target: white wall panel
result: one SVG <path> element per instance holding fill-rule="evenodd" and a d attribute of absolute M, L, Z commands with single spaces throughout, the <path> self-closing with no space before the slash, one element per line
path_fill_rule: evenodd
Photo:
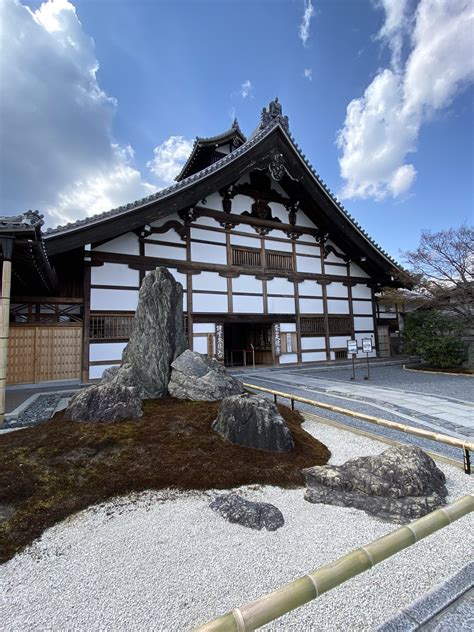
<path fill-rule="evenodd" d="M 177 247 L 158 244 L 145 243 L 145 256 L 169 259 L 178 260 L 186 260 L 186 249 Z"/>
<path fill-rule="evenodd" d="M 362 317 L 358 316 L 360 317 L 354 317 L 354 327 L 356 331 L 363 330 L 374 330 L 374 325 L 373 318 L 369 317 Z"/>
<path fill-rule="evenodd" d="M 306 280 L 299 284 L 299 295 L 301 296 L 322 297 L 322 286 L 315 281 L 310 280 Z"/>
<path fill-rule="evenodd" d="M 329 264 L 325 264 L 325 272 L 326 274 L 342 276 L 347 276 L 347 268 L 344 266 L 338 266 Z"/>
<path fill-rule="evenodd" d="M 280 329 L 281 333 L 291 333 L 296 332 L 296 323 L 281 323 L 280 325 Z"/>
<path fill-rule="evenodd" d="M 262 281 L 257 279 L 253 276 L 249 275 L 242 275 L 239 277 L 232 279 L 232 288 L 233 292 L 239 292 L 254 293 L 263 294 L 263 286 Z"/>
<path fill-rule="evenodd" d="M 324 312 L 323 305 L 323 301 L 320 299 L 300 299 L 299 303 L 300 309 L 300 314 L 321 314 Z"/>
<path fill-rule="evenodd" d="M 223 210 L 222 203 L 222 199 L 221 195 L 217 192 L 214 193 L 206 196 L 206 206 L 211 209 L 218 210 L 220 211 Z"/>
<path fill-rule="evenodd" d="M 224 244 L 226 243 L 226 236 L 224 232 L 213 231 L 202 228 L 194 227 L 194 225 L 191 229 L 191 238 L 196 239 L 210 241 L 215 243 Z"/>
<path fill-rule="evenodd" d="M 309 337 L 303 336 L 305 337 L 301 337 L 301 346 L 302 350 L 309 349 L 326 349 L 326 342 L 324 336 L 316 337 Z"/>
<path fill-rule="evenodd" d="M 296 256 L 296 264 L 298 272 L 306 272 L 314 274 L 321 274 L 321 262 L 319 258 L 308 257 L 302 256 Z"/>
<path fill-rule="evenodd" d="M 116 364 L 111 364 L 109 365 L 95 365 L 89 367 L 89 379 L 92 380 L 100 379 L 102 377 L 103 373 L 106 369 L 110 368 L 113 366 L 119 366 Z"/>
<path fill-rule="evenodd" d="M 116 342 L 112 343 L 91 343 L 89 349 L 89 357 L 90 361 L 117 360 L 121 360 L 123 351 L 127 343 L 123 342 Z"/>
<path fill-rule="evenodd" d="M 193 276 L 192 284 L 193 290 L 227 291 L 227 279 L 214 272 L 203 271 L 199 274 Z"/>
<path fill-rule="evenodd" d="M 215 333 L 215 323 L 194 323 L 193 326 L 193 334 L 200 333 Z"/>
<path fill-rule="evenodd" d="M 269 205 L 272 210 L 272 216 L 277 218 L 281 220 L 284 224 L 289 224 L 288 212 L 284 206 L 280 203 L 270 202 Z"/>
<path fill-rule="evenodd" d="M 277 294 L 294 295 L 294 283 L 289 281 L 285 278 L 280 277 L 276 277 L 271 280 L 267 281 L 267 294 Z"/>
<path fill-rule="evenodd" d="M 221 246 L 199 243 L 191 243 L 191 258 L 193 262 L 199 262 L 212 263 L 226 265 L 227 263 L 227 254 L 225 246 Z"/>
<path fill-rule="evenodd" d="M 347 344 L 346 346 L 347 340 L 351 340 L 351 336 L 347 335 L 348 336 L 331 336 L 329 340 L 330 342 L 330 347 L 333 348 L 342 348 L 342 347 L 346 348 Z"/>
<path fill-rule="evenodd" d="M 249 236 L 236 235 L 231 232 L 230 235 L 230 241 L 231 245 L 235 245 L 239 246 L 255 248 L 260 249 L 261 247 L 261 241 L 260 236 L 258 236 L 254 233 L 255 237 Z M 239 228 L 240 231 L 240 225 Z"/>
<path fill-rule="evenodd" d="M 352 262 L 350 264 L 350 274 L 351 276 L 362 277 L 370 278 L 368 274 L 364 271 L 356 264 Z"/>
<path fill-rule="evenodd" d="M 232 213 L 240 214 L 246 211 L 251 212 L 251 207 L 255 200 L 247 196 L 238 194 L 232 200 Z M 239 228 L 240 231 L 240 225 Z"/>
<path fill-rule="evenodd" d="M 298 359 L 297 354 L 284 354 L 280 356 L 280 364 L 282 364 L 297 363 Z"/>
<path fill-rule="evenodd" d="M 193 337 L 193 350 L 206 356 L 207 356 L 208 341 L 206 336 L 197 336 Z"/>
<path fill-rule="evenodd" d="M 193 224 L 197 224 L 204 227 L 204 226 L 217 228 L 221 226 L 213 219 L 214 218 L 202 216 L 204 217 L 200 217 L 193 222 Z M 222 208 L 220 207 L 212 210 L 222 210 Z"/>
<path fill-rule="evenodd" d="M 353 301 L 352 306 L 353 304 L 353 313 L 359 315 L 363 314 L 364 315 L 368 315 L 372 316 L 372 302 L 366 301 Z"/>
<path fill-rule="evenodd" d="M 118 253 L 123 254 L 139 255 L 139 241 L 137 236 L 133 233 L 129 232 L 92 249 L 96 251 Z"/>
<path fill-rule="evenodd" d="M 172 244 L 179 244 L 184 245 L 184 241 L 182 240 L 180 236 L 174 229 L 170 229 L 164 233 L 152 233 L 146 238 L 149 239 L 161 241 Z"/>
<path fill-rule="evenodd" d="M 94 266 L 91 269 L 91 284 L 95 285 L 139 286 L 139 271 L 130 269 L 127 264 L 108 263 L 104 263 L 104 265 L 98 267 Z"/>
<path fill-rule="evenodd" d="M 288 253 L 292 253 L 292 242 L 288 239 L 285 241 L 278 241 L 267 238 L 265 240 L 265 249 L 269 250 Z M 283 234 L 284 238 L 287 236 Z M 274 231 L 271 232 L 274 234 Z"/>
<path fill-rule="evenodd" d="M 320 256 L 320 246 L 314 242 L 314 245 L 304 244 L 298 242 L 300 241 L 296 241 L 296 254 L 305 254 L 315 256 Z"/>
<path fill-rule="evenodd" d="M 327 302 L 328 308 L 328 314 L 349 314 L 349 302 L 344 300 L 333 300 L 329 299 Z"/>
<path fill-rule="evenodd" d="M 323 352 L 306 352 L 302 354 L 302 361 L 305 362 L 325 361 L 326 359 L 326 355 L 325 351 Z"/>
<path fill-rule="evenodd" d="M 296 225 L 299 226 L 309 228 L 316 228 L 316 226 L 302 210 L 298 210 L 297 212 Z"/>
<path fill-rule="evenodd" d="M 295 314 L 295 302 L 293 298 L 273 297 L 268 297 L 268 312 L 270 313 Z"/>
<path fill-rule="evenodd" d="M 91 310 L 112 311 L 135 311 L 138 303 L 138 290 L 121 290 L 91 289 Z"/>
<path fill-rule="evenodd" d="M 348 288 L 341 283 L 337 282 L 333 282 L 327 285 L 327 297 L 335 297 L 348 298 Z"/>
<path fill-rule="evenodd" d="M 372 346 L 375 347 L 375 337 L 374 333 L 368 332 L 370 333 L 357 334 L 356 332 L 355 337 L 358 343 L 358 347 L 362 347 L 362 339 L 365 338 L 371 338 L 372 342 Z M 357 355 L 358 358 L 366 358 L 367 354 L 366 354 L 361 351 L 359 351 Z M 370 353 L 369 354 L 369 358 L 374 357 L 377 355 L 375 349 Z"/>
<path fill-rule="evenodd" d="M 193 312 L 208 312 L 210 313 L 215 312 L 227 313 L 228 311 L 227 295 L 203 294 L 199 294 L 193 293 Z"/>
<path fill-rule="evenodd" d="M 251 313 L 258 314 L 263 313 L 263 298 L 258 296 L 253 296 L 237 295 L 233 294 L 233 313 Z"/>
<path fill-rule="evenodd" d="M 181 273 L 177 272 L 177 270 L 172 268 L 168 268 L 169 272 L 171 273 L 175 280 L 179 282 L 182 286 L 185 290 L 187 286 L 187 278 L 186 274 Z"/>
<path fill-rule="evenodd" d="M 371 288 L 367 287 L 366 285 L 360 284 L 356 284 L 356 285 L 352 287 L 352 297 L 355 298 L 371 298 L 372 296 Z"/>

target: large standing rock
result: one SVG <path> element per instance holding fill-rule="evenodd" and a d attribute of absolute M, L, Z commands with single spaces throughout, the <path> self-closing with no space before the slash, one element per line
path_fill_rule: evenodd
<path fill-rule="evenodd" d="M 354 507 L 381 518 L 397 522 L 406 522 L 420 517 L 432 511 L 445 503 L 447 492 L 444 473 L 438 468 L 432 458 L 419 448 L 414 446 L 391 447 L 379 455 L 351 459 L 340 466 L 316 466 L 303 470 L 306 480 L 307 490 L 304 498 L 310 502 Z"/>
<path fill-rule="evenodd" d="M 170 395 L 179 399 L 198 401 L 216 401 L 235 394 L 242 393 L 244 389 L 241 382 L 231 376 L 226 374 L 225 369 L 217 360 L 208 358 L 196 352 L 186 350 L 171 363 L 172 370 L 168 390 Z"/>
<path fill-rule="evenodd" d="M 181 284 L 177 282 L 166 268 L 158 268 L 145 276 L 140 289 L 138 306 L 136 312 L 131 336 L 122 356 L 122 365 L 113 379 L 113 383 L 136 387 L 142 398 L 160 398 L 166 395 L 170 374 L 170 366 L 174 359 L 186 349 L 186 341 L 183 329 L 183 293 Z"/>
<path fill-rule="evenodd" d="M 249 501 L 236 494 L 227 494 L 216 497 L 210 505 L 210 508 L 217 512 L 228 521 L 232 523 L 236 523 L 254 529 L 260 530 L 263 528 L 273 532 L 284 525 L 284 518 L 280 510 L 274 505 L 267 503 Z"/>
<path fill-rule="evenodd" d="M 212 429 L 231 442 L 244 446 L 266 451 L 279 452 L 285 452 L 290 450 L 295 446 L 290 432 L 284 420 L 274 403 L 264 397 L 247 394 L 241 394 L 223 399 L 220 405 L 217 418 L 212 425 Z"/>
<path fill-rule="evenodd" d="M 135 419 L 142 416 L 142 402 L 135 389 L 108 382 L 91 386 L 78 392 L 71 400 L 64 414 L 65 420 L 84 422 L 97 422 L 118 421 L 128 419 Z"/>

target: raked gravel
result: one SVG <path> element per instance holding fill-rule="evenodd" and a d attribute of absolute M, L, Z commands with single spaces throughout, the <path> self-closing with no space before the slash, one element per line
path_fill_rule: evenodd
<path fill-rule="evenodd" d="M 285 526 L 275 532 L 254 531 L 226 521 L 207 507 L 214 493 L 148 492 L 91 508 L 50 529 L 33 545 L 0 568 L 0 628 L 7 630 L 153 630 L 176 632 L 189 629 L 284 584 L 396 528 L 354 509 L 309 504 L 303 498 L 304 489 L 286 490 L 274 487 L 251 486 L 238 490 L 248 498 L 273 503 L 283 511 Z M 464 518 L 265 628 L 269 630 L 367 631 L 373 629 L 470 561 L 474 547 L 474 523 L 472 514 Z M 331 463 L 339 464 L 351 457 L 378 453 L 386 449 L 386 445 L 355 434 L 307 420 L 305 428 L 329 446 L 332 452 Z M 474 491 L 471 479 L 459 469 L 439 464 L 446 474 L 450 501 Z"/>

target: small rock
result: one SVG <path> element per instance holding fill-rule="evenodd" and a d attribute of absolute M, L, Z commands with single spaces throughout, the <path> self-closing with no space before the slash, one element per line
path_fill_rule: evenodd
<path fill-rule="evenodd" d="M 269 531 L 274 531 L 284 525 L 284 518 L 280 510 L 272 504 L 260 502 L 255 502 L 247 500 L 236 494 L 227 494 L 216 497 L 210 505 L 210 508 L 217 512 L 223 517 L 230 522 L 239 524 L 254 529 L 260 530 L 264 528 Z"/>
<path fill-rule="evenodd" d="M 225 398 L 220 404 L 217 417 L 211 428 L 230 442 L 243 446 L 266 451 L 279 452 L 288 452 L 295 446 L 290 432 L 283 418 L 280 414 L 275 404 L 266 398 L 245 393 Z"/>
<path fill-rule="evenodd" d="M 187 350 L 172 362 L 171 378 L 168 387 L 169 395 L 177 398 L 195 401 L 217 401 L 234 394 L 242 393 L 244 389 L 241 382 L 226 373 L 225 368 L 215 359 L 206 357 L 201 354 Z"/>
<path fill-rule="evenodd" d="M 142 402 L 135 389 L 110 382 L 91 386 L 78 392 L 71 401 L 64 414 L 66 420 L 82 422 L 104 422 L 136 419 L 142 416 Z"/>

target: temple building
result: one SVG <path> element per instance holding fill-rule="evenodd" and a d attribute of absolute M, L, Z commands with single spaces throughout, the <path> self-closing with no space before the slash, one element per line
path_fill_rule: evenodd
<path fill-rule="evenodd" d="M 46 283 L 27 282 L 13 267 L 8 372 L 8 383 L 23 383 L 66 379 L 87 381 L 99 378 L 105 368 L 118 364 L 129 336 L 141 282 L 147 271 L 164 265 L 184 287 L 184 322 L 190 348 L 231 365 L 251 364 L 284 365 L 347 359 L 346 340 L 372 338 L 374 355 L 388 355 L 388 328 L 378 311 L 374 294 L 380 287 L 397 285 L 398 265 L 375 243 L 338 202 L 304 156 L 290 134 L 288 121 L 277 99 L 263 109 L 258 127 L 247 140 L 235 120 L 229 131 L 211 138 L 197 138 L 191 153 L 173 186 L 119 208 L 44 232 L 41 250 L 49 275 Z"/>

